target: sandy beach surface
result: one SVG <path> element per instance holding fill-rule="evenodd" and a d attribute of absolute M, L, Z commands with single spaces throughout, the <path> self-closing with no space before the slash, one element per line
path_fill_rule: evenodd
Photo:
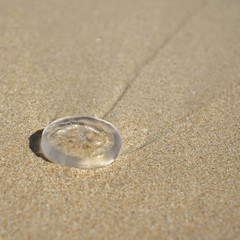
<path fill-rule="evenodd" d="M 186 239 L 229 240 L 240 239 L 240 178 L 239 174 L 240 144 L 240 0 L 120 0 L 44 0 L 40 1 L 24 0 L 1 0 L 0 5 L 0 117 L 1 121 L 0 144 L 0 239 L 130 239 Z M 119 156 L 114 163 L 104 168 L 84 170 L 58 165 L 45 160 L 38 149 L 42 130 L 54 120 L 65 116 L 90 116 L 105 119 L 118 128 L 122 139 L 122 148 Z"/>

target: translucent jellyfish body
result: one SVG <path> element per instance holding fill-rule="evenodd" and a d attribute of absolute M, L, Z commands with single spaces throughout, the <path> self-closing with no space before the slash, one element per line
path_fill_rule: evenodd
<path fill-rule="evenodd" d="M 85 169 L 102 167 L 111 164 L 117 157 L 121 147 L 121 138 L 116 128 L 111 124 L 103 120 L 89 117 L 67 117 L 56 120 L 46 127 L 43 132 L 41 142 L 41 149 L 46 158 L 51 161 L 61 165 L 65 165 L 77 168 L 81 168 Z"/>

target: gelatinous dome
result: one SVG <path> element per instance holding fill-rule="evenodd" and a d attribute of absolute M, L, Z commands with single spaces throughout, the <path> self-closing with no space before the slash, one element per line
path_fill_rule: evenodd
<path fill-rule="evenodd" d="M 47 159 L 58 164 L 65 165 L 77 168 L 94 168 L 106 166 L 114 161 L 117 157 L 121 147 L 121 138 L 116 128 L 111 124 L 103 120 L 90 117 L 68 117 L 59 119 L 50 124 L 44 129 L 41 141 L 41 148 Z"/>

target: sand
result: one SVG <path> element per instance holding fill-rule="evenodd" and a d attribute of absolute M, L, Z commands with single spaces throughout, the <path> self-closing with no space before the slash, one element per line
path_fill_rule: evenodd
<path fill-rule="evenodd" d="M 106 0 L 98 1 L 88 0 L 52 1 L 10 0 L 0 2 L 0 116 L 1 120 L 0 143 L 0 239 L 209 239 L 239 239 L 240 233 L 240 180 L 239 176 L 240 142 L 239 124 L 240 110 L 240 5 L 238 0 L 172 0 L 138 0 Z M 50 162 L 38 151 L 42 130 L 55 119 L 67 116 L 90 116 L 106 119 L 119 129 L 122 139 L 122 151 L 114 163 L 104 168 L 84 170 L 61 166 Z"/>

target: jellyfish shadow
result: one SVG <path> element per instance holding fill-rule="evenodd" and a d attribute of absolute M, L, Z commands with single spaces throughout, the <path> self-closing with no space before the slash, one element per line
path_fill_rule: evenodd
<path fill-rule="evenodd" d="M 32 151 L 37 157 L 41 157 L 43 159 L 48 162 L 50 162 L 44 155 L 41 150 L 41 147 L 40 147 L 42 135 L 44 129 L 40 129 L 42 130 L 39 130 L 32 134 L 29 138 L 29 147 Z"/>

